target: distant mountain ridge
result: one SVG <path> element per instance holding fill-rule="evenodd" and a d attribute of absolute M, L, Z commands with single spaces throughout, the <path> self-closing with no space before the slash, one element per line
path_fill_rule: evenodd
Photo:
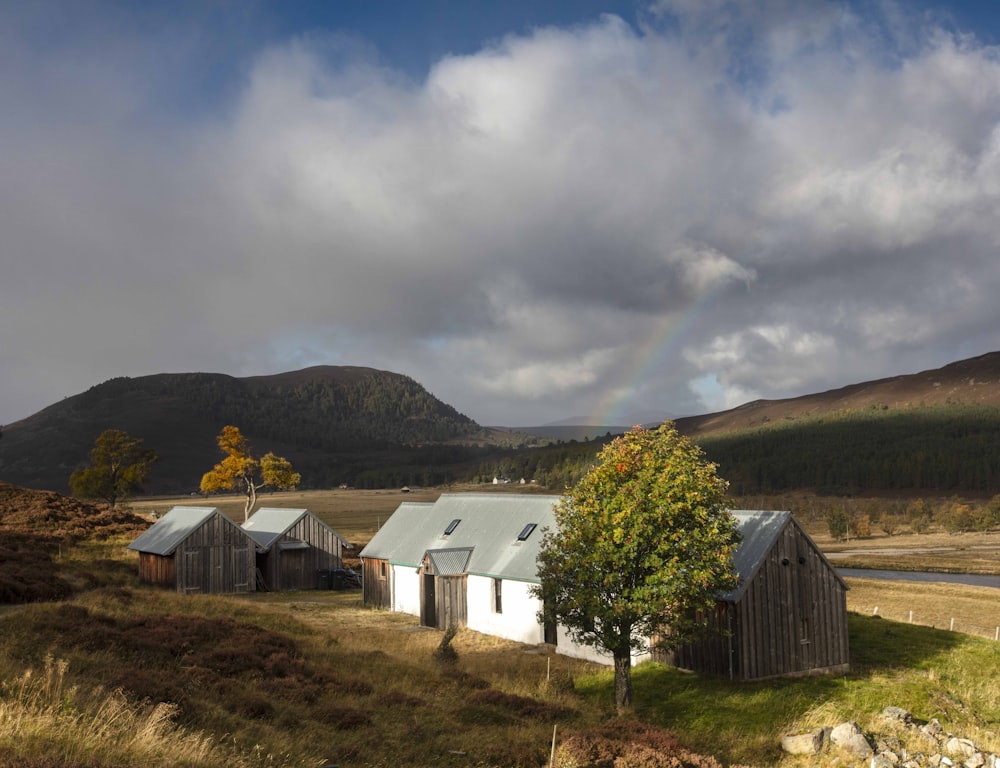
<path fill-rule="evenodd" d="M 85 463 L 96 436 L 108 428 L 122 429 L 158 452 L 161 458 L 151 475 L 148 490 L 158 492 L 195 491 L 201 476 L 221 457 L 214 438 L 227 423 L 239 426 L 259 454 L 271 450 L 288 458 L 313 485 L 337 484 L 349 478 L 359 457 L 382 454 L 372 464 L 393 460 L 419 445 L 488 441 L 490 435 L 474 421 L 431 395 L 411 378 L 391 372 L 353 366 L 320 366 L 276 375 L 241 378 L 211 373 L 159 374 L 135 378 L 117 377 L 48 407 L 30 417 L 5 427 L 0 446 L 0 478 L 19 485 L 65 492 L 72 469 Z"/>
<path fill-rule="evenodd" d="M 556 426 L 529 428 L 486 428 L 439 400 L 408 376 L 364 367 L 322 366 L 273 375 L 241 378 L 209 373 L 188 373 L 112 379 L 52 405 L 21 421 L 5 426 L 0 441 L 0 480 L 26 487 L 66 492 L 71 471 L 86 463 L 95 438 L 102 430 L 117 427 L 142 440 L 161 455 L 146 490 L 151 493 L 195 492 L 202 474 L 221 458 L 214 439 L 224 425 L 238 425 L 258 453 L 273 451 L 290 459 L 307 487 L 326 488 L 346 483 L 373 488 L 419 484 L 432 485 L 493 475 L 553 481 L 552 488 L 563 488 L 586 470 L 603 441 L 626 428 Z M 879 472 L 912 488 L 928 482 L 944 489 L 971 484 L 979 493 L 1000 487 L 1000 351 L 926 371 L 861 383 L 795 398 L 756 401 L 722 412 L 675 419 L 679 430 L 702 444 L 736 487 L 752 490 L 808 486 L 877 487 Z M 833 467 L 835 462 L 864 448 L 872 467 Z M 885 444 L 908 444 L 922 459 L 903 453 L 887 455 Z M 980 467 L 971 476 L 964 465 L 972 463 Z"/>
<path fill-rule="evenodd" d="M 940 368 L 860 383 L 809 395 L 778 400 L 756 400 L 725 411 L 675 419 L 678 429 L 691 436 L 719 434 L 754 428 L 779 421 L 839 412 L 856 412 L 871 409 L 904 409 L 945 405 L 1000 405 L 1000 352 L 993 352 L 951 363 Z"/>

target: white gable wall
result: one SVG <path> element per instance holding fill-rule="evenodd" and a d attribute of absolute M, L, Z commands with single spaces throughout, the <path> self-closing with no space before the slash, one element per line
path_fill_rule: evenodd
<path fill-rule="evenodd" d="M 392 564 L 391 569 L 391 590 L 392 610 L 417 616 L 421 615 L 420 594 L 420 577 L 415 566 Z"/>
<path fill-rule="evenodd" d="M 541 602 L 530 593 L 531 583 L 510 579 L 501 579 L 501 613 L 495 613 L 494 578 L 469 574 L 467 581 L 467 627 L 479 632 L 529 644 L 538 644 L 544 642 L 544 629 L 537 619 L 537 614 L 541 607 Z"/>

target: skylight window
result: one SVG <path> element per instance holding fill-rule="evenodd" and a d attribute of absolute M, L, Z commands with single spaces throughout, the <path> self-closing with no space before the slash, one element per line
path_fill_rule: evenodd
<path fill-rule="evenodd" d="M 537 523 L 529 523 L 522 529 L 517 538 L 518 542 L 522 542 L 528 539 L 537 526 Z"/>
<path fill-rule="evenodd" d="M 446 536 L 450 535 L 457 527 L 461 521 L 461 519 L 453 519 L 448 525 L 444 531 L 443 535 Z"/>

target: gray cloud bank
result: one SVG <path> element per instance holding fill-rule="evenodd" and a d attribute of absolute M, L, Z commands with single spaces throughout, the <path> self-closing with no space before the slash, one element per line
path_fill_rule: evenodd
<path fill-rule="evenodd" d="M 651 7 L 635 25 L 610 15 L 576 27 L 503 38 L 473 55 L 443 59 L 419 82 L 387 67 L 371 48 L 337 35 L 308 34 L 248 54 L 242 80 L 219 91 L 219 104 L 206 108 L 195 65 L 218 43 L 182 26 L 153 34 L 136 23 L 86 25 L 75 39 L 48 35 L 47 19 L 0 8 L 0 358 L 0 422 L 11 421 L 113 376 L 200 370 L 252 376 L 319 364 L 369 365 L 405 373 L 482 424 L 528 425 L 578 415 L 603 423 L 716 410 L 759 397 L 783 397 L 934 366 L 999 348 L 1000 51 L 903 10 L 869 18 L 838 4 L 786 0 L 677 2 Z"/>

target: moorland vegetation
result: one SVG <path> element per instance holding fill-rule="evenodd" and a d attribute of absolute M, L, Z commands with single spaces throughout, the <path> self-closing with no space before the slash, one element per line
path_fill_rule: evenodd
<path fill-rule="evenodd" d="M 114 766 L 278 766 L 357 765 L 540 766 L 548 764 L 554 732 L 560 766 L 595 766 L 621 758 L 624 765 L 669 766 L 767 765 L 800 768 L 806 759 L 783 755 L 778 745 L 781 734 L 850 719 L 874 733 L 877 713 L 888 704 L 905 708 L 924 721 L 935 717 L 951 732 L 966 735 L 990 751 L 1000 750 L 999 644 L 990 639 L 907 622 L 905 609 L 916 597 L 943 616 L 958 609 L 981 618 L 995 616 L 995 589 L 922 585 L 899 595 L 874 580 L 852 580 L 848 598 L 852 668 L 847 676 L 735 683 L 645 663 L 633 670 L 635 712 L 623 720 L 612 709 L 613 671 L 469 631 L 459 631 L 446 658 L 439 651 L 443 633 L 418 627 L 417 618 L 365 609 L 356 591 L 188 597 L 138 585 L 136 562 L 125 546 L 148 522 L 131 513 L 7 486 L 0 509 L 0 539 L 19 531 L 41 557 L 33 571 L 61 584 L 63 591 L 0 607 L 0 765 L 36 768 Z M 283 504 L 305 505 L 359 545 L 403 498 L 398 492 L 307 492 L 280 495 Z M 934 527 L 923 534 L 872 532 L 873 544 L 949 535 Z M 843 764 L 834 753 L 809 759 L 809 766 Z M 992 534 L 953 534 L 966 543 L 991 541 Z M 238 512 L 244 502 L 236 495 L 221 500 Z M 189 501 L 178 497 L 148 502 L 161 506 Z M 825 545 L 833 541 L 821 527 L 815 537 Z"/>

